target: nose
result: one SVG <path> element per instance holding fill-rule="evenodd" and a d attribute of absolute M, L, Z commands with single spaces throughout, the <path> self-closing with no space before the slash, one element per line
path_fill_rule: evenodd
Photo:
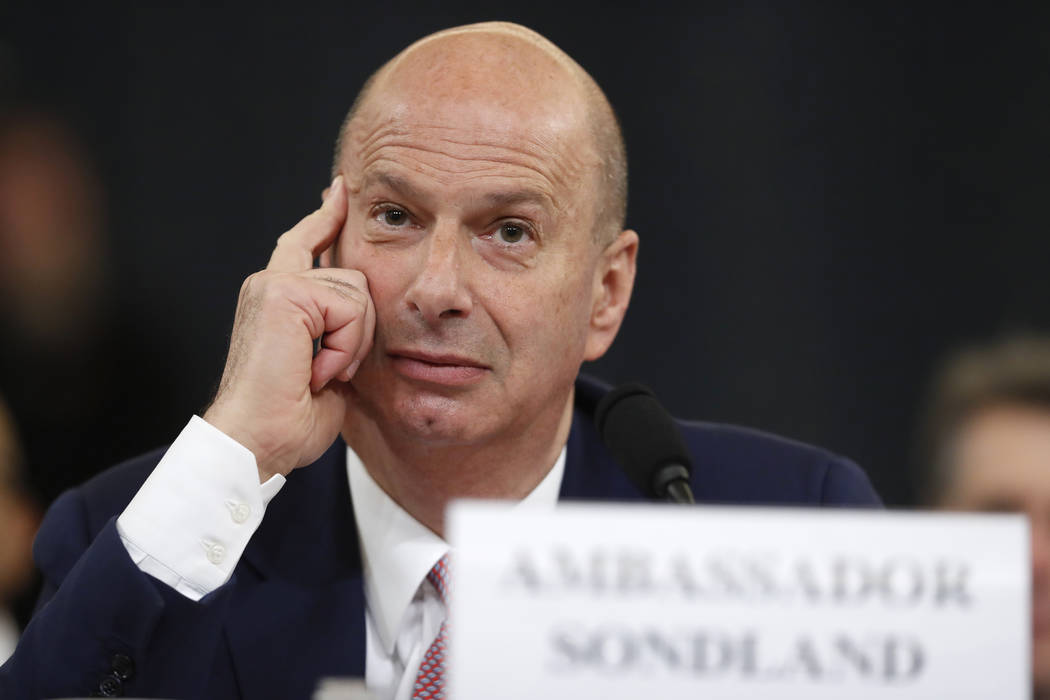
<path fill-rule="evenodd" d="M 455 225 L 438 223 L 422 245 L 422 259 L 419 269 L 406 294 L 406 302 L 412 310 L 418 312 L 428 325 L 437 325 L 443 320 L 468 316 L 472 309 L 472 298 L 465 283 L 464 256 L 460 248 L 463 242 Z"/>

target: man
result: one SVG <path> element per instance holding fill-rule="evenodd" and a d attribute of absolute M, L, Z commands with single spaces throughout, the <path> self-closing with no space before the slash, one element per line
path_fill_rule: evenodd
<path fill-rule="evenodd" d="M 1035 698 L 1050 698 L 1050 338 L 1016 337 L 959 352 L 944 364 L 932 388 L 925 424 L 924 462 L 930 468 L 926 495 L 931 505 L 947 509 L 988 512 L 1015 512 L 1027 515 L 1031 530 L 1032 602 L 1032 667 Z"/>
<path fill-rule="evenodd" d="M 57 694 L 92 690 L 197 697 L 307 697 L 320 675 L 361 675 L 383 697 L 409 698 L 431 647 L 443 638 L 444 508 L 455 497 L 509 498 L 551 504 L 558 498 L 639 498 L 601 445 L 590 422 L 602 386 L 576 377 L 581 363 L 603 355 L 618 331 L 633 286 L 638 235 L 623 228 L 627 175 L 622 140 L 611 108 L 597 85 L 576 63 L 540 35 L 517 25 L 490 23 L 443 31 L 411 45 L 368 80 L 339 134 L 334 178 L 321 207 L 280 238 L 266 270 L 249 277 L 242 289 L 223 381 L 203 420 L 195 418 L 155 466 L 159 454 L 131 462 L 63 496 L 52 508 L 35 549 L 49 583 L 43 607 L 0 680 L 14 688 Z M 693 487 L 700 501 L 877 504 L 868 481 L 854 465 L 821 452 L 736 428 L 691 427 L 685 439 L 702 460 Z"/>

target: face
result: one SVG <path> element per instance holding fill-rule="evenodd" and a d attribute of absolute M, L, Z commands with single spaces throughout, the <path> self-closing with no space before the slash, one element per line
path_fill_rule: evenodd
<path fill-rule="evenodd" d="M 1003 405 L 985 409 L 963 425 L 957 438 L 952 485 L 945 504 L 954 509 L 996 512 L 1019 512 L 1027 515 L 1031 528 L 1033 643 L 1033 672 L 1036 688 L 1050 690 L 1050 411 L 1032 407 Z"/>
<path fill-rule="evenodd" d="M 372 418 L 389 437 L 439 444 L 470 444 L 522 435 L 560 421 L 581 361 L 602 355 L 616 331 L 600 321 L 607 296 L 603 281 L 611 249 L 599 247 L 593 235 L 596 196 L 595 155 L 578 116 L 533 94 L 505 103 L 487 94 L 432 84 L 397 84 L 375 90 L 353 125 L 341 158 L 349 195 L 348 216 L 336 248 L 336 264 L 364 272 L 377 311 L 376 343 L 352 381 L 357 395 L 350 408 Z"/>

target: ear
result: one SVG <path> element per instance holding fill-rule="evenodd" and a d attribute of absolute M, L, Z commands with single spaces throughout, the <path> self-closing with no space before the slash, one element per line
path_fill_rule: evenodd
<path fill-rule="evenodd" d="M 585 360 L 591 361 L 601 358 L 616 337 L 629 303 L 634 284 L 639 237 L 634 230 L 625 230 L 602 252 L 594 274 L 590 326 L 585 353 Z"/>

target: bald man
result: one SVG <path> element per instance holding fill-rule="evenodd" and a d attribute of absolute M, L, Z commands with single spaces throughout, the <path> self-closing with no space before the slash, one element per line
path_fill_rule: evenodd
<path fill-rule="evenodd" d="M 602 446 L 591 423 L 604 386 L 577 376 L 582 361 L 600 358 L 616 336 L 632 291 L 639 236 L 625 228 L 626 164 L 620 131 L 606 98 L 585 71 L 545 38 L 518 25 L 491 23 L 453 29 L 422 39 L 383 66 L 366 84 L 340 130 L 331 184 L 321 207 L 279 238 L 267 269 L 250 276 L 242 287 L 224 375 L 214 401 L 202 418 L 193 418 L 169 449 L 131 461 L 64 495 L 53 505 L 37 540 L 36 556 L 48 582 L 41 609 L 11 662 L 0 671 L 0 686 L 30 695 L 117 693 L 179 697 L 308 697 L 320 676 L 362 676 L 380 698 L 440 697 L 443 680 L 428 659 L 444 640 L 447 542 L 443 539 L 445 506 L 454 498 L 504 498 L 552 506 L 560 498 L 641 499 Z M 879 502 L 860 469 L 823 451 L 728 426 L 682 424 L 699 467 L 692 486 L 699 500 L 712 502 L 871 505 Z M 509 633 L 494 621 L 493 640 Z"/>

